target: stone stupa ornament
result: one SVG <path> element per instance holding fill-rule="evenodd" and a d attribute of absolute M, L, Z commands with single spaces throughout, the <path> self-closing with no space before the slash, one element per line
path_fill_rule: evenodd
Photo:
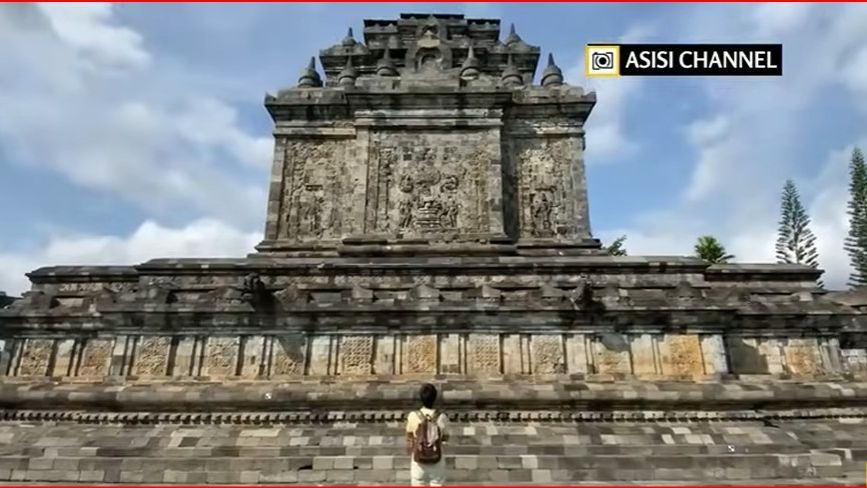
<path fill-rule="evenodd" d="M 501 77 L 501 84 L 506 87 L 514 87 L 523 85 L 524 81 L 522 75 L 514 65 L 512 55 L 509 54 L 506 68 L 504 70 Z"/>
<path fill-rule="evenodd" d="M 298 82 L 298 87 L 322 87 L 322 80 L 315 68 L 315 57 L 311 57 L 308 66 L 303 70 Z"/>
<path fill-rule="evenodd" d="M 516 28 L 513 22 L 510 27 L 510 30 L 509 34 L 504 42 L 505 45 L 519 44 L 523 42 L 522 38 L 516 33 Z"/>
<path fill-rule="evenodd" d="M 355 46 L 357 42 L 354 38 L 353 33 L 353 29 L 349 26 L 348 31 L 346 37 L 341 41 L 341 45 L 345 46 L 346 47 L 350 47 Z"/>
<path fill-rule="evenodd" d="M 474 49 L 472 45 L 470 45 L 467 57 L 462 64 L 460 74 L 460 78 L 469 80 L 478 78 L 480 74 L 480 63 L 478 59 L 475 55 Z"/>
<path fill-rule="evenodd" d="M 377 66 L 376 74 L 379 76 L 388 77 L 394 77 L 400 75 L 390 55 L 390 48 L 386 47 L 384 51 L 383 57 L 378 61 Z"/>
<path fill-rule="evenodd" d="M 541 86 L 546 87 L 554 87 L 563 85 L 564 81 L 563 75 L 561 69 L 556 64 L 554 60 L 553 54 L 549 53 L 548 64 L 542 75 L 541 82 Z"/>
<path fill-rule="evenodd" d="M 358 78 L 358 74 L 357 70 L 353 67 L 352 62 L 351 56 L 347 56 L 346 64 L 343 70 L 339 74 L 337 78 L 337 83 L 341 86 L 348 87 L 355 86 L 356 79 Z"/>

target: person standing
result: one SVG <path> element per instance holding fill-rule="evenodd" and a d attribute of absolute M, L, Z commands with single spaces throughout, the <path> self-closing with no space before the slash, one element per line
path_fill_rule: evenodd
<path fill-rule="evenodd" d="M 445 456 L 443 452 L 443 445 L 448 439 L 448 419 L 444 413 L 434 408 L 437 397 L 437 391 L 434 385 L 427 383 L 421 386 L 419 393 L 421 408 L 411 412 L 407 416 L 406 430 L 407 440 L 407 449 L 411 456 L 411 486 L 443 486 L 446 478 Z"/>

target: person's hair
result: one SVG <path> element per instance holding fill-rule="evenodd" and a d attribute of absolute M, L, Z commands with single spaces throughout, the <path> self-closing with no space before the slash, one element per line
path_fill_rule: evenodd
<path fill-rule="evenodd" d="M 429 383 L 425 383 L 420 387 L 419 395 L 422 405 L 427 408 L 433 408 L 435 402 L 437 397 L 437 391 L 434 385 Z"/>

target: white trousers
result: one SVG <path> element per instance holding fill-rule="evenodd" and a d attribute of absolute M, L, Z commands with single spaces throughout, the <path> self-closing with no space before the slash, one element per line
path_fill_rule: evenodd
<path fill-rule="evenodd" d="M 446 472 L 445 456 L 437 464 L 421 464 L 411 461 L 411 486 L 442 486 L 445 484 Z"/>

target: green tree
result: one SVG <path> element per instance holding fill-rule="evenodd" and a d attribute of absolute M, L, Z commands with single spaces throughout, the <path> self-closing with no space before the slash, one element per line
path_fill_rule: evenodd
<path fill-rule="evenodd" d="M 624 246 L 626 238 L 627 236 L 623 235 L 613 241 L 607 248 L 608 253 L 613 256 L 623 256 L 627 255 L 627 251 Z"/>
<path fill-rule="evenodd" d="M 850 259 L 850 263 L 853 270 L 849 278 L 850 287 L 855 288 L 867 285 L 867 167 L 863 154 L 859 148 L 855 148 L 851 156 L 850 165 L 849 201 L 847 211 L 849 218 L 849 232 L 844 244 L 844 248 Z"/>
<path fill-rule="evenodd" d="M 696 256 L 704 260 L 717 264 L 727 263 L 735 257 L 727 253 L 725 248 L 719 240 L 712 236 L 707 235 L 705 236 L 700 236 L 697 241 L 694 248 Z"/>
<path fill-rule="evenodd" d="M 811 220 L 801 202 L 799 193 L 793 181 L 790 179 L 785 182 L 782 193 L 781 202 L 781 215 L 778 230 L 778 237 L 776 243 L 776 254 L 778 262 L 785 263 L 804 264 L 818 269 L 818 252 L 816 248 L 815 236 L 809 227 Z M 818 285 L 823 288 L 821 280 Z"/>

